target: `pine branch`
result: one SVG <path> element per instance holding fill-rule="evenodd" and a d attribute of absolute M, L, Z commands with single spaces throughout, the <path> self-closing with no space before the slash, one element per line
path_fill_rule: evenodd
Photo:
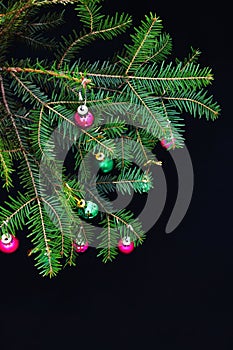
<path fill-rule="evenodd" d="M 43 213 L 41 201 L 39 195 L 36 184 L 36 179 L 35 179 L 33 170 L 32 170 L 30 162 L 28 156 L 24 150 L 24 146 L 19 133 L 17 126 L 9 108 L 6 99 L 5 101 L 5 107 L 7 111 L 13 127 L 21 149 L 26 165 L 30 178 L 32 187 L 34 192 L 38 208 L 38 212 L 36 214 L 37 218 L 39 217 L 40 221 L 36 223 L 37 225 L 36 229 L 39 225 L 39 230 L 42 230 L 45 245 L 47 254 L 47 261 L 45 265 L 43 265 L 47 267 L 47 270 L 43 270 L 44 275 L 45 274 L 49 274 L 51 276 L 53 276 L 55 272 L 53 269 L 53 265 L 51 255 L 51 250 L 49 246 L 49 240 L 47 236 L 46 230 L 46 226 Z M 0 84 L 2 95 L 3 96 L 5 96 L 4 85 L 3 83 L 3 79 L 0 80 Z M 32 226 L 34 227 L 35 223 L 33 217 L 33 222 Z M 19 212 L 17 210 L 15 214 Z"/>
<path fill-rule="evenodd" d="M 188 112 L 195 117 L 199 116 L 200 119 L 204 114 L 207 120 L 215 120 L 218 116 L 220 111 L 220 107 L 218 106 L 216 102 L 213 102 L 213 96 L 206 97 L 207 93 L 206 91 L 200 90 L 198 93 L 194 92 L 187 93 L 179 92 L 171 96 L 163 96 L 162 99 L 171 102 L 174 106 L 179 108 L 181 112 L 182 110 Z"/>
<path fill-rule="evenodd" d="M 33 47 L 37 49 L 39 48 L 47 50 L 51 50 L 54 49 L 57 44 L 55 40 L 48 38 L 49 39 L 45 38 L 42 34 L 35 34 L 17 33 L 17 36 L 22 40 L 29 46 Z"/>
<path fill-rule="evenodd" d="M 29 214 L 32 207 L 32 203 L 36 201 L 36 197 L 30 198 L 30 199 L 21 194 L 19 194 L 18 198 L 14 198 L 10 196 L 9 197 L 10 201 L 12 202 L 7 202 L 4 204 L 10 208 L 8 209 L 5 207 L 1 207 L 1 214 L 0 218 L 1 222 L 0 229 L 3 233 L 8 233 L 9 231 L 14 233 L 23 228 L 23 225 L 27 224 L 26 223 L 26 219 L 31 214 Z"/>
<path fill-rule="evenodd" d="M 32 0 L 25 1 L 8 2 L 7 6 L 0 6 L 0 115 L 0 174 L 7 189 L 13 186 L 12 175 L 16 169 L 22 189 L 16 197 L 9 196 L 0 213 L 0 232 L 15 234 L 25 226 L 29 229 L 29 237 L 33 246 L 29 255 L 35 255 L 35 265 L 43 276 L 55 276 L 65 265 L 75 265 L 78 254 L 74 245 L 80 237 L 84 241 L 95 245 L 97 240 L 98 255 L 105 262 L 114 260 L 118 253 L 117 247 L 119 240 L 127 237 L 137 246 L 143 243 L 146 235 L 134 213 L 124 209 L 115 211 L 108 195 L 118 190 L 122 195 L 148 192 L 153 186 L 151 167 L 163 163 L 155 160 L 154 147 L 160 139 L 173 140 L 170 148 L 184 147 L 184 113 L 214 121 L 220 114 L 220 107 L 208 93 L 207 89 L 214 79 L 211 68 L 198 65 L 200 51 L 192 49 L 184 60 L 167 61 L 173 47 L 170 35 L 163 32 L 162 20 L 154 14 L 147 15 L 131 36 L 131 44 L 125 45 L 123 52 L 108 60 L 98 61 L 74 60 L 79 49 L 85 47 L 96 40 L 111 40 L 130 27 L 133 18 L 126 14 L 106 16 L 101 13 L 101 0 Z M 53 10 L 57 4 L 75 4 L 79 27 L 62 39 L 54 48 L 51 60 L 8 59 L 9 51 L 19 38 L 33 46 L 50 47 L 53 42 L 46 39 L 45 31 L 62 24 L 64 11 L 57 13 Z M 80 105 L 85 103 L 94 116 L 94 122 L 90 128 L 79 127 L 74 120 L 74 115 Z M 81 213 L 87 201 L 92 201 L 100 208 L 95 218 L 102 232 L 96 238 L 95 229 L 89 216 L 83 221 Z M 105 174 L 101 168 L 96 177 L 92 172 L 93 161 L 98 162 L 97 152 L 108 160 L 113 160 L 114 168 Z M 48 10 L 45 15 L 41 15 L 42 5 Z M 64 154 L 68 155 L 66 159 L 62 159 Z"/>
<path fill-rule="evenodd" d="M 99 239 L 101 240 L 101 244 L 98 246 L 99 252 L 97 256 L 102 257 L 102 261 L 105 263 L 109 261 L 113 261 L 113 259 L 115 259 L 117 255 L 117 248 L 116 250 L 117 242 L 118 232 L 113 226 L 111 222 L 111 219 L 109 214 L 107 214 L 106 217 L 106 224 L 107 228 L 101 232 L 101 233 L 98 238 Z"/>
<path fill-rule="evenodd" d="M 150 16 L 145 16 L 145 21 L 142 21 L 142 25 L 136 30 L 136 34 L 132 36 L 133 41 L 134 45 L 126 46 L 127 50 L 130 55 L 130 59 L 121 59 L 126 66 L 126 70 L 125 74 L 128 75 L 129 72 L 137 69 L 140 64 L 145 63 L 148 58 L 148 47 L 151 42 L 155 40 L 155 37 L 160 34 L 162 28 L 161 24 L 161 20 L 151 13 Z"/>
<path fill-rule="evenodd" d="M 98 38 L 105 40 L 110 40 L 116 36 L 122 33 L 130 26 L 131 22 L 131 18 L 127 15 L 121 14 L 121 17 L 117 14 L 113 17 L 108 17 L 103 20 L 103 15 L 100 14 L 98 10 L 101 9 L 95 7 L 92 9 L 85 4 L 81 3 L 77 9 L 80 13 L 81 20 L 85 23 L 85 26 L 90 27 L 89 31 L 83 30 L 83 33 L 78 33 L 73 29 L 73 36 L 70 35 L 68 40 L 64 37 L 62 37 L 64 42 L 61 47 L 59 54 L 60 58 L 59 60 L 58 67 L 60 69 L 63 64 L 64 60 L 70 60 L 74 58 L 78 50 L 84 46 L 88 45 L 94 40 Z M 95 17 L 95 21 L 93 21 L 94 15 Z"/>
<path fill-rule="evenodd" d="M 28 28 L 30 29 L 30 33 L 32 34 L 38 32 L 46 31 L 50 29 L 55 28 L 60 25 L 64 23 L 64 19 L 63 19 L 65 11 L 64 10 L 59 13 L 53 12 L 48 12 L 39 17 L 34 18 L 34 20 L 33 21 L 28 23 Z"/>
<path fill-rule="evenodd" d="M 13 187 L 13 183 L 12 180 L 11 175 L 13 172 L 14 171 L 11 157 L 10 156 L 10 152 L 2 151 L 0 148 L 0 175 L 4 182 L 3 187 L 5 187 L 8 189 L 10 188 L 8 187 Z M 1 144 L 1 140 L 0 142 Z"/>
<path fill-rule="evenodd" d="M 142 184 L 148 184 L 148 191 L 153 188 L 152 179 L 152 175 L 146 171 L 146 178 L 145 173 L 140 170 L 142 169 L 132 168 L 132 166 L 129 170 L 124 168 L 119 176 L 115 178 L 111 176 L 105 176 L 97 177 L 96 185 L 100 193 L 108 193 L 113 190 L 117 190 L 117 191 L 124 195 L 127 194 L 131 195 L 132 190 L 136 192 L 141 193 L 145 192 L 143 189 Z"/>

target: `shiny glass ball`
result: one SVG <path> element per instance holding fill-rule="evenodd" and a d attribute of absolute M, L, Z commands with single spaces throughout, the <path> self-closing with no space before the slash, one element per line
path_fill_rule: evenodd
<path fill-rule="evenodd" d="M 102 172 L 106 173 L 110 172 L 113 168 L 114 167 L 114 163 L 112 159 L 105 158 L 104 160 L 99 163 L 99 166 Z"/>
<path fill-rule="evenodd" d="M 85 207 L 83 208 L 79 208 L 78 213 L 82 218 L 87 219 L 91 219 L 98 215 L 99 209 L 97 204 L 90 201 L 87 201 Z"/>
<path fill-rule="evenodd" d="M 79 253 L 84 253 L 88 248 L 88 242 L 86 241 L 85 243 L 81 244 L 77 242 L 73 242 L 73 246 L 76 252 Z"/>
<path fill-rule="evenodd" d="M 80 115 L 77 111 L 74 115 L 74 121 L 76 125 L 84 129 L 89 127 L 93 124 L 95 119 L 92 113 L 90 112 L 84 115 Z"/>
<path fill-rule="evenodd" d="M 11 234 L 3 234 L 1 239 L 0 242 L 0 251 L 1 251 L 5 253 L 12 253 L 16 251 L 18 249 L 19 245 L 19 241 L 16 237 Z"/>
<path fill-rule="evenodd" d="M 147 192 L 149 191 L 151 187 L 151 183 L 149 182 L 149 178 L 145 175 L 142 180 L 142 182 L 141 182 L 139 187 L 142 193 L 143 192 Z"/>
<path fill-rule="evenodd" d="M 127 254 L 131 253 L 134 249 L 134 242 L 129 240 L 130 239 L 126 239 L 122 238 L 124 239 L 120 239 L 118 243 L 118 247 L 119 251 L 125 254 Z"/>
<path fill-rule="evenodd" d="M 167 149 L 171 148 L 174 144 L 175 143 L 175 139 L 173 137 L 171 141 L 167 141 L 166 139 L 162 139 L 160 142 L 162 146 L 163 147 Z"/>

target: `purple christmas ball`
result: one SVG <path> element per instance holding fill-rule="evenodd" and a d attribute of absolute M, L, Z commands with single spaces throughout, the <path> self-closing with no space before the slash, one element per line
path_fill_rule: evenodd
<path fill-rule="evenodd" d="M 76 125 L 82 128 L 87 128 L 91 126 L 94 122 L 95 119 L 92 113 L 88 111 L 85 115 L 80 115 L 77 111 L 74 115 L 74 121 Z"/>

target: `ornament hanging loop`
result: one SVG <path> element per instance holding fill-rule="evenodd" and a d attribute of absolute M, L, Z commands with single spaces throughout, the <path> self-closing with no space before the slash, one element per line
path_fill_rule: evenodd
<path fill-rule="evenodd" d="M 105 155 L 101 152 L 100 152 L 96 154 L 95 155 L 96 160 L 101 161 L 103 161 L 105 159 Z"/>
<path fill-rule="evenodd" d="M 130 245 L 131 241 L 129 236 L 127 235 L 123 237 L 122 241 L 123 245 L 128 246 L 126 245 Z"/>
<path fill-rule="evenodd" d="M 80 116 L 85 116 L 88 112 L 88 107 L 86 105 L 86 85 L 85 81 L 87 80 L 85 77 L 82 81 L 82 86 L 85 90 L 85 98 L 84 103 L 83 103 L 78 107 L 77 111 Z M 81 88 L 78 94 L 79 96 L 79 101 L 82 102 L 83 102 L 83 98 L 81 90 Z"/>
<path fill-rule="evenodd" d="M 77 206 L 80 208 L 84 208 L 86 204 L 84 199 L 79 199 L 81 200 L 77 200 Z"/>
<path fill-rule="evenodd" d="M 1 238 L 1 240 L 4 244 L 8 244 L 12 242 L 12 236 L 9 234 L 3 234 Z"/>

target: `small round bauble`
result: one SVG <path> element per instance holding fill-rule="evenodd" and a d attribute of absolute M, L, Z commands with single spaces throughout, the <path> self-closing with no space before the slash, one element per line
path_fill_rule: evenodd
<path fill-rule="evenodd" d="M 0 241 L 0 251 L 4 252 L 5 253 L 12 253 L 16 251 L 18 249 L 19 245 L 19 241 L 16 237 L 11 234 L 3 234 Z"/>
<path fill-rule="evenodd" d="M 105 158 L 104 160 L 99 163 L 99 166 L 101 170 L 103 173 L 107 173 L 111 171 L 113 169 L 114 165 L 114 163 L 112 159 Z"/>
<path fill-rule="evenodd" d="M 99 209 L 97 204 L 90 201 L 86 201 L 86 204 L 84 208 L 79 208 L 78 213 L 82 218 L 87 219 L 91 219 L 98 215 Z"/>
<path fill-rule="evenodd" d="M 77 112 L 74 115 L 74 121 L 76 125 L 84 129 L 89 127 L 93 125 L 95 119 L 92 113 L 91 112 L 87 112 L 87 113 L 83 115 Z"/>
<path fill-rule="evenodd" d="M 118 243 L 118 247 L 119 251 L 125 254 L 127 254 L 131 253 L 134 249 L 134 242 L 133 242 L 128 238 L 122 238 L 124 239 L 120 239 Z"/>
<path fill-rule="evenodd" d="M 175 139 L 174 138 L 170 141 L 165 140 L 167 139 L 162 139 L 160 142 L 162 146 L 163 147 L 167 149 L 171 148 L 170 147 L 174 145 Z"/>
<path fill-rule="evenodd" d="M 87 240 L 85 243 L 82 243 L 74 241 L 73 244 L 73 246 L 76 252 L 80 253 L 84 253 L 88 248 L 88 244 Z"/>
<path fill-rule="evenodd" d="M 151 186 L 150 181 L 149 183 L 149 178 L 146 176 L 144 176 L 141 183 L 140 184 L 140 190 L 143 192 L 148 192 L 150 190 Z"/>

